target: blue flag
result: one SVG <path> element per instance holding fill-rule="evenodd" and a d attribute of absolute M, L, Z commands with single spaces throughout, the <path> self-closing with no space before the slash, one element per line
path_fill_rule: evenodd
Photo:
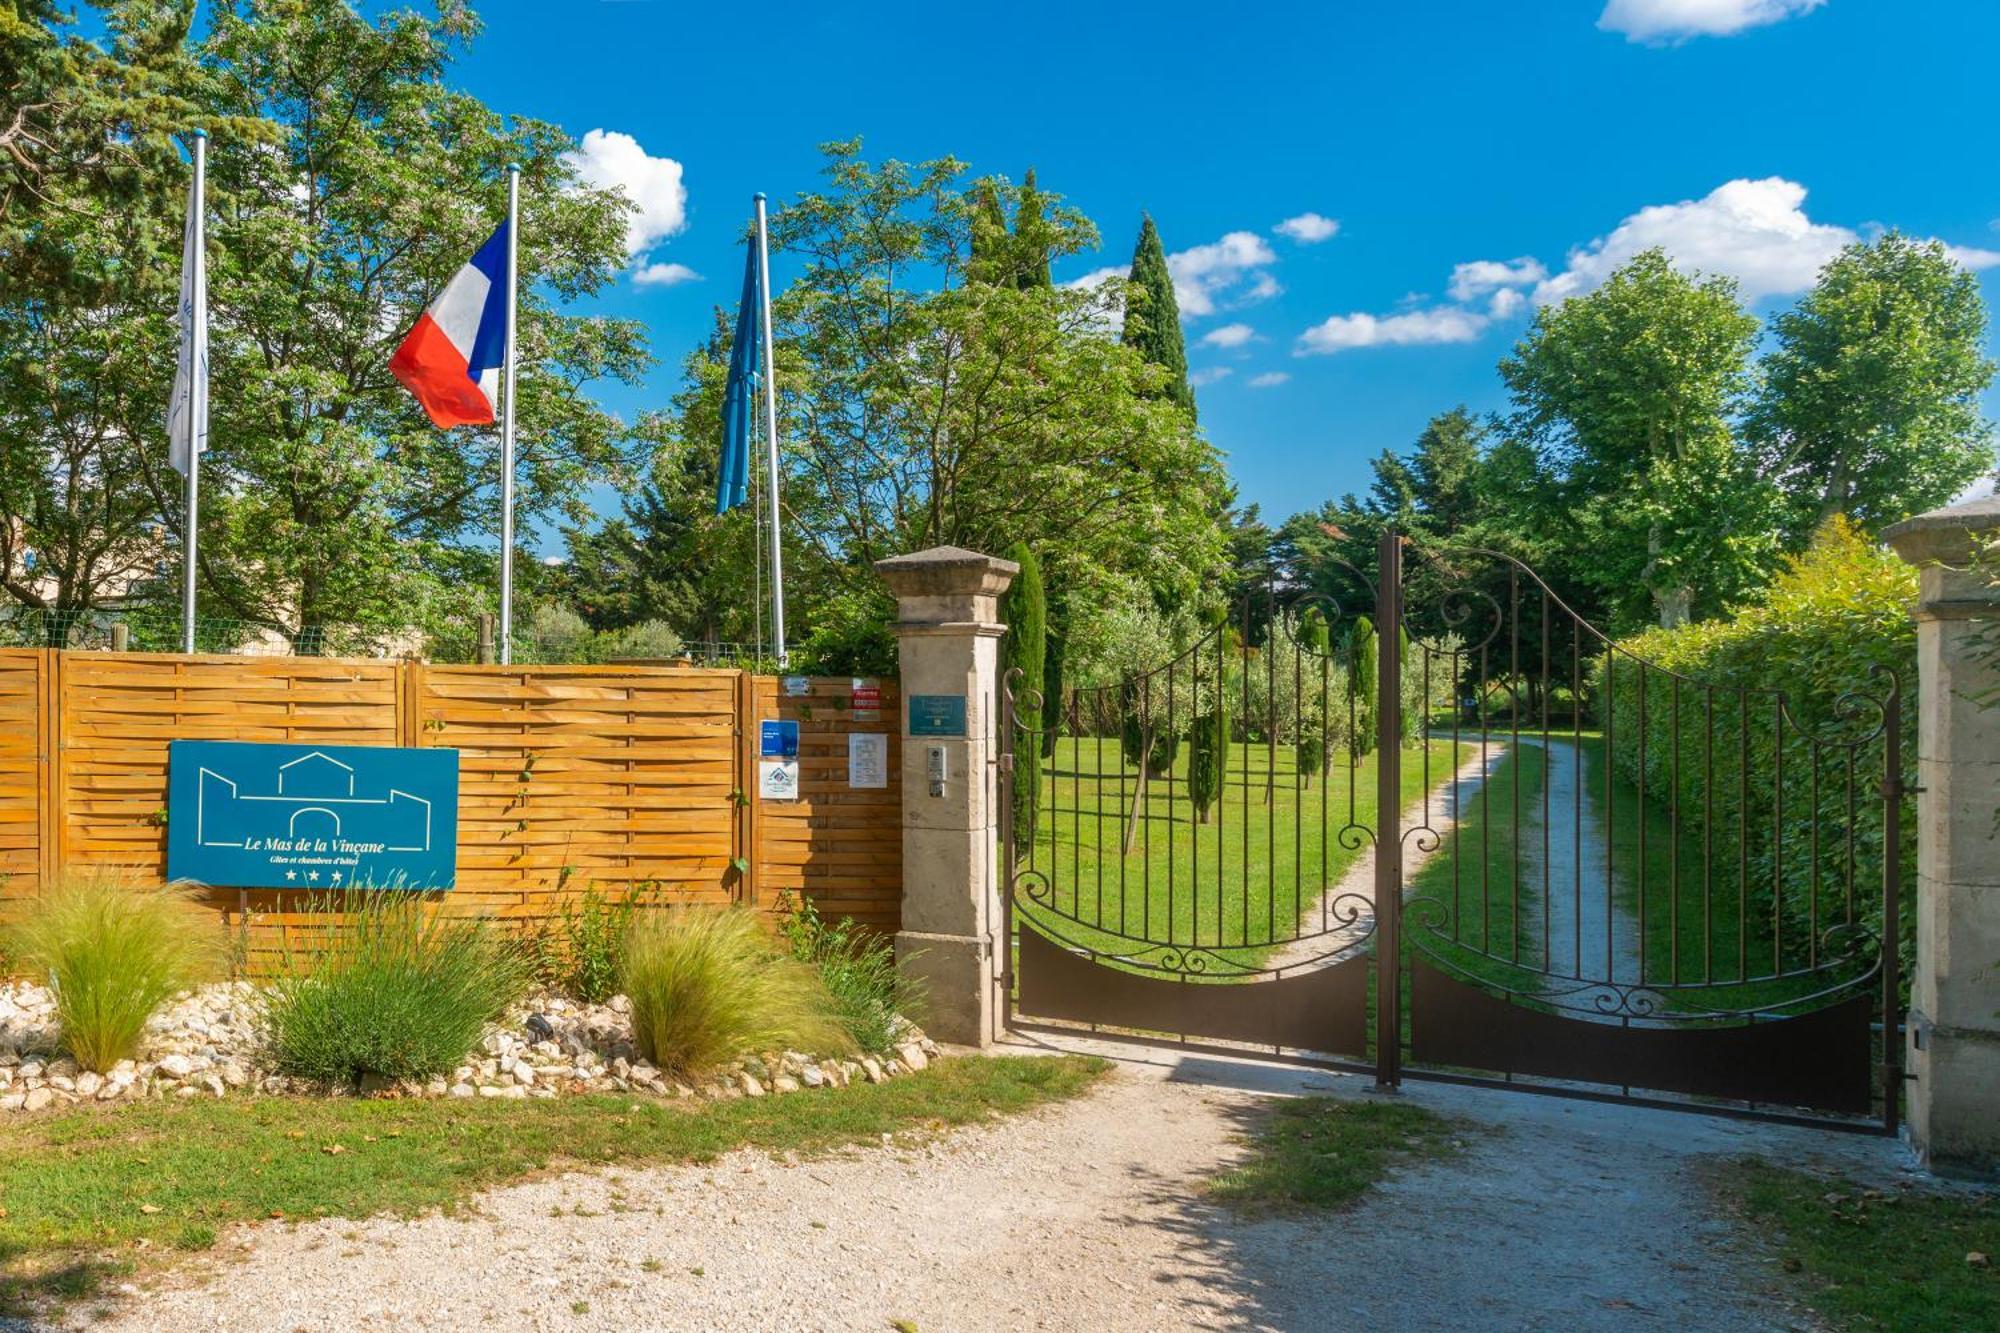
<path fill-rule="evenodd" d="M 760 367 L 760 333 L 759 326 L 760 294 L 755 245 L 746 247 L 746 265 L 722 411 L 722 439 L 718 467 L 716 510 L 717 515 L 747 503 L 751 442 L 752 395 Z"/>

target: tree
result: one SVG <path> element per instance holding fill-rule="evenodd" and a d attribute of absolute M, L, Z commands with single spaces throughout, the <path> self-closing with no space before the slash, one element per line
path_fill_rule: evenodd
<path fill-rule="evenodd" d="M 322 625 L 391 628 L 489 601 L 469 575 L 490 587 L 492 535 L 499 529 L 496 429 L 435 430 L 386 368 L 390 353 L 424 306 L 502 218 L 506 163 L 521 164 L 517 524 L 584 513 L 588 485 L 625 476 L 624 430 L 585 395 L 593 380 L 635 377 L 647 360 L 635 323 L 560 314 L 555 304 L 596 292 L 623 267 L 628 199 L 584 185 L 568 156 L 573 141 L 555 126 L 521 117 L 510 121 L 445 82 L 452 57 L 477 34 L 477 22 L 461 4 L 442 4 L 433 18 L 398 10 L 371 21 L 337 0 L 219 3 L 197 56 L 215 111 L 276 126 L 272 143 L 217 139 L 211 153 L 212 449 L 204 461 L 201 586 L 205 608 L 275 627 L 312 652 Z"/>
<path fill-rule="evenodd" d="M 1303 709 L 1296 748 L 1296 765 L 1309 790 L 1313 778 L 1324 774 L 1330 767 L 1332 748 L 1329 744 L 1329 719 L 1317 693 L 1310 698 L 1311 707 Z M 1317 606 L 1308 609 L 1300 619 L 1297 647 L 1309 669 L 1325 664 L 1332 656 L 1330 629 L 1323 613 Z"/>
<path fill-rule="evenodd" d="M 1631 619 L 1640 614 L 1635 589 L 1660 625 L 1673 625 L 1718 609 L 1756 585 L 1775 553 L 1772 487 L 1758 475 L 1754 454 L 1737 439 L 1729 422 L 1748 386 L 1748 359 L 1758 322 L 1739 307 L 1733 282 L 1722 277 L 1690 278 L 1676 271 L 1662 251 L 1649 249 L 1620 268 L 1596 291 L 1541 310 L 1528 334 L 1499 368 L 1514 398 L 1513 430 L 1537 448 L 1563 508 L 1561 538 L 1574 550 L 1587 553 L 1592 580 L 1610 604 Z"/>
<path fill-rule="evenodd" d="M 1017 286 L 1023 289 L 1053 286 L 1049 255 L 1054 241 L 1044 210 L 1042 195 L 1037 186 L 1036 173 L 1031 166 L 1024 177 L 1016 210 L 1014 231 L 1019 258 L 1019 271 L 1016 278 Z"/>
<path fill-rule="evenodd" d="M 1359 756 L 1371 753 L 1376 744 L 1379 670 L 1377 633 L 1368 616 L 1357 616 L 1352 624 L 1347 640 L 1347 675 L 1354 721 L 1350 744 L 1353 755 Z"/>
<path fill-rule="evenodd" d="M 1019 571 L 1003 597 L 999 615 L 1008 628 L 1001 649 L 1001 669 L 1004 680 L 1018 669 L 1020 675 L 1007 683 L 1016 702 L 1016 726 L 1011 739 L 1014 756 L 1013 817 L 1016 848 L 1024 853 L 1034 845 L 1040 790 L 1041 758 L 1040 731 L 1052 714 L 1042 697 L 1046 651 L 1046 608 L 1039 564 L 1032 550 L 1021 542 L 1007 556 L 1019 565 Z"/>
<path fill-rule="evenodd" d="M 199 75 L 186 50 L 188 11 L 143 0 L 93 5 L 82 22 L 53 5 L 30 0 L 0 15 L 0 529 L 0 593 L 31 606 L 83 610 L 126 596 L 159 573 L 168 550 L 155 476 L 165 470 L 162 418 L 173 365 L 172 324 L 188 173 L 173 136 L 195 122 Z M 209 119 L 218 132 L 255 139 L 259 123 Z"/>
<path fill-rule="evenodd" d="M 1748 431 L 1763 448 L 1764 466 L 1786 491 L 1786 530 L 1794 546 L 1837 513 L 1870 530 L 1947 501 L 1995 464 L 1990 426 L 1980 415 L 1978 397 L 1993 381 L 1995 366 L 1984 353 L 1987 319 L 1977 280 L 1935 241 L 1921 242 L 1892 231 L 1871 243 L 1855 242 L 1825 266 L 1811 292 L 1772 322 L 1773 349 L 1763 360 L 1762 388 L 1749 415 Z"/>
<path fill-rule="evenodd" d="M 1158 376 L 1135 351 L 1102 334 L 1120 292 L 988 283 L 967 273 L 982 190 L 963 184 L 964 166 L 954 160 L 870 165 L 853 142 L 827 145 L 829 186 L 780 209 L 773 223 L 775 240 L 802 266 L 800 276 L 777 302 L 778 366 L 787 449 L 788 576 L 795 562 L 824 583 L 812 625 L 876 595 L 873 560 L 941 543 L 1003 551 L 1019 540 L 1042 554 L 1044 580 L 1061 591 L 1072 620 L 1096 615 L 1136 582 L 1143 594 L 1169 606 L 1211 583 L 1222 563 L 1220 516 L 1227 491 L 1219 460 L 1182 411 L 1152 395 Z M 1088 220 L 1042 193 L 1049 254 L 1073 254 L 1096 240 Z M 1005 204 L 1008 188 L 988 181 Z"/>
<path fill-rule="evenodd" d="M 1192 719 L 1189 745 L 1188 794 L 1199 821 L 1205 825 L 1211 821 L 1212 811 L 1224 790 L 1230 743 L 1229 691 L 1225 682 L 1210 682 L 1208 708 Z"/>
<path fill-rule="evenodd" d="M 631 441 L 644 460 L 638 484 L 622 495 L 621 515 L 594 527 L 574 523 L 564 530 L 569 556 L 556 575 L 556 595 L 577 608 L 595 629 L 604 630 L 662 619 L 689 642 L 754 642 L 764 607 L 757 576 L 762 536 L 754 506 L 714 513 L 722 389 L 728 369 L 730 330 L 720 312 L 710 338 L 684 360 L 682 385 L 669 410 L 643 413 L 631 431 Z"/>
<path fill-rule="evenodd" d="M 1048 720 L 1042 731 L 1040 750 L 1043 759 L 1053 758 L 1062 728 L 1067 702 L 1066 658 L 1069 621 L 1067 599 L 1059 587 L 1051 590 L 1048 599 L 1048 622 L 1043 679 L 1045 705 Z"/>
<path fill-rule="evenodd" d="M 1123 342 L 1139 351 L 1146 361 L 1164 373 L 1158 391 L 1193 417 L 1196 410 L 1192 387 L 1189 383 L 1184 342 L 1172 280 L 1160 236 L 1150 216 L 1145 215 L 1129 274 L 1129 298 L 1124 315 Z"/>
<path fill-rule="evenodd" d="M 1309 790 L 1313 780 L 1325 773 L 1332 760 L 1332 748 L 1328 743 L 1328 718 L 1319 694 L 1308 691 L 1308 698 L 1300 702 L 1300 718 L 1298 722 L 1298 768 Z M 1298 651 L 1308 672 L 1321 670 L 1334 653 L 1334 641 L 1324 613 L 1318 606 L 1309 606 L 1298 620 Z"/>

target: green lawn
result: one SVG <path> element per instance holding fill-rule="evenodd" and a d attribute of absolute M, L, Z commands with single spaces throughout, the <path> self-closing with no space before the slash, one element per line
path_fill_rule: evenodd
<path fill-rule="evenodd" d="M 94 1107 L 0 1123 L 0 1316 L 24 1312 L 42 1300 L 86 1297 L 105 1275 L 130 1269 L 139 1244 L 205 1250 L 228 1223 L 446 1209 L 482 1189 L 554 1166 L 699 1162 L 741 1146 L 810 1153 L 879 1140 L 884 1134 L 959 1125 L 1077 1095 L 1106 1068 L 1100 1061 L 1064 1058 L 951 1059 L 890 1083 L 715 1103 L 669 1103 L 626 1097 L 582 1096 L 540 1101 L 239 1098 Z"/>
<path fill-rule="evenodd" d="M 1777 1253 L 1778 1280 L 1796 1288 L 1807 1304 L 1835 1328 L 1846 1330 L 1895 1330 L 1899 1333 L 1958 1333 L 1963 1330 L 2000 1328 L 2000 1197 L 1993 1194 L 1941 1194 L 1900 1186 L 1877 1189 L 1753 1161 L 1732 1164 L 1716 1172 L 1716 1186 L 1758 1237 L 1768 1239 Z"/>
<path fill-rule="evenodd" d="M 1341 752 L 1325 775 L 1300 774 L 1293 746 L 1238 742 L 1230 747 L 1222 794 L 1203 823 L 1187 797 L 1187 746 L 1169 774 L 1148 778 L 1141 799 L 1138 768 L 1124 763 L 1119 738 L 1063 737 L 1043 768 L 1042 803 L 1036 845 L 1020 864 L 1038 873 L 1024 878 L 1016 900 L 1024 914 L 1046 920 L 1060 938 L 1115 956 L 1134 952 L 1134 941 L 1210 950 L 1225 966 L 1259 967 L 1276 945 L 1322 929 L 1315 909 L 1301 925 L 1301 912 L 1320 902 L 1321 886 L 1336 883 L 1368 845 L 1375 822 L 1376 764 L 1372 754 L 1354 764 Z M 1402 790 L 1406 806 L 1424 791 L 1424 749 L 1411 746 L 1403 755 Z M 1030 901 L 1029 887 L 1046 875 L 1054 907 Z M 1432 745 L 1431 779 L 1441 779 L 1440 758 L 1449 746 Z M 1130 818 L 1131 851 L 1124 850 Z"/>

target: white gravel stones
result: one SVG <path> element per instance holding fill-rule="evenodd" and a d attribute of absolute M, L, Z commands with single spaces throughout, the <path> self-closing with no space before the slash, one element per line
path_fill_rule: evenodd
<path fill-rule="evenodd" d="M 912 1025 L 905 1025 L 892 1058 L 837 1059 L 799 1052 L 766 1052 L 713 1071 L 697 1086 L 673 1079 L 639 1055 L 633 1036 L 629 1001 L 619 995 L 604 1004 L 587 1004 L 553 994 L 537 994 L 486 1033 L 473 1057 L 445 1078 L 419 1083 L 369 1077 L 359 1090 L 366 1096 L 523 1099 L 582 1093 L 640 1093 L 663 1097 L 753 1098 L 849 1084 L 857 1078 L 875 1082 L 926 1066 L 937 1048 Z M 178 997 L 149 1022 L 138 1059 L 121 1061 L 109 1072 L 84 1071 L 56 1051 L 57 1027 L 53 997 L 39 985 L 0 983 L 0 1113 L 38 1111 L 75 1102 L 346 1091 L 314 1088 L 270 1071 L 262 1027 L 263 992 L 249 982 L 211 985 Z"/>

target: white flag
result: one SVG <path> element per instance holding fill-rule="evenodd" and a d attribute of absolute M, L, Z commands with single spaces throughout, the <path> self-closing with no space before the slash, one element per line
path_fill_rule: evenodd
<path fill-rule="evenodd" d="M 199 174 L 191 184 L 184 237 L 183 272 L 178 314 L 180 337 L 178 361 L 168 416 L 170 461 L 174 469 L 186 476 L 199 454 L 208 448 L 208 334 L 202 216 L 201 182 Z"/>

